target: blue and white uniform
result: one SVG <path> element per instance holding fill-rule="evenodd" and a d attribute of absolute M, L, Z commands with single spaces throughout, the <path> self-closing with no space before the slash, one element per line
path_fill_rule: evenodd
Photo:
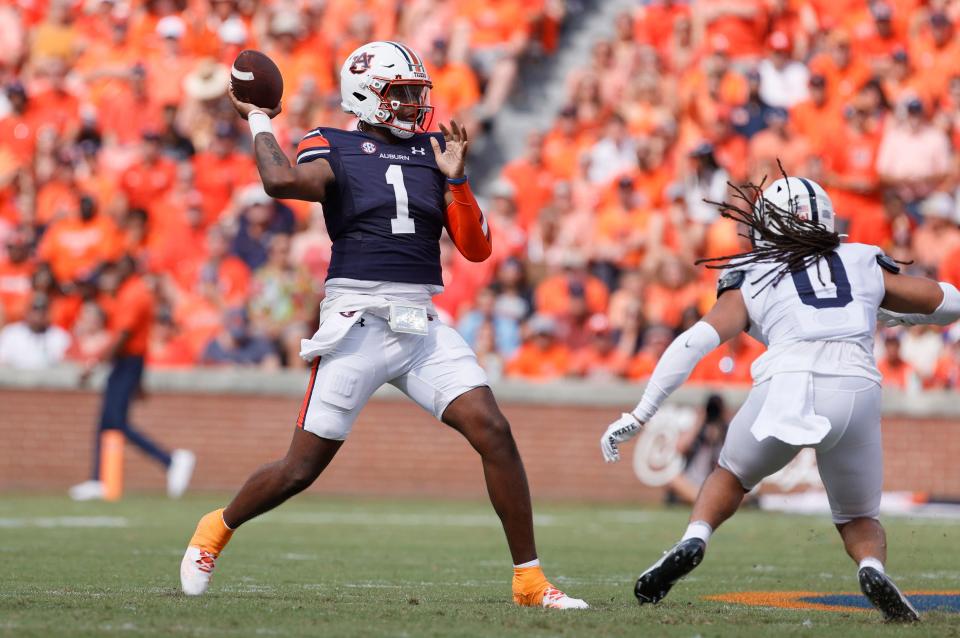
<path fill-rule="evenodd" d="M 454 329 L 442 323 L 432 305 L 431 297 L 443 291 L 439 243 L 445 220 L 445 178 L 436 166 L 429 138 L 435 135 L 443 148 L 442 135 L 418 134 L 391 145 L 362 132 L 320 128 L 308 132 L 298 148 L 297 164 L 323 159 L 329 162 L 335 178 L 322 207 L 333 247 L 319 329 L 311 339 L 302 341 L 301 356 L 314 367 L 298 422 L 299 427 L 325 438 L 343 441 L 368 398 L 385 382 L 397 387 L 439 419 L 452 400 L 469 390 L 489 383 L 472 350 Z M 390 321 L 391 313 L 415 317 L 422 309 L 422 322 L 416 333 L 393 330 Z"/>
<path fill-rule="evenodd" d="M 731 423 L 719 462 L 749 489 L 784 466 L 804 447 L 813 447 L 817 453 L 818 466 L 830 500 L 834 521 L 840 523 L 859 517 L 877 517 L 882 485 L 882 451 L 880 421 L 881 378 L 873 353 L 877 312 L 885 294 L 879 248 L 861 244 L 841 244 L 834 252 L 805 270 L 790 273 L 775 286 L 755 281 L 777 265 L 760 263 L 729 270 L 721 281 L 736 282 L 742 293 L 750 319 L 749 333 L 768 347 L 752 366 L 754 388 Z"/>

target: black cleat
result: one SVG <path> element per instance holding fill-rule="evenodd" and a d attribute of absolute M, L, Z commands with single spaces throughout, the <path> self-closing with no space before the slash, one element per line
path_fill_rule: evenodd
<path fill-rule="evenodd" d="M 885 622 L 916 622 L 920 620 L 918 613 L 908 600 L 899 590 L 890 578 L 875 568 L 866 566 L 859 569 L 858 575 L 861 591 L 871 604 L 883 614 Z"/>
<path fill-rule="evenodd" d="M 699 565 L 704 556 L 706 544 L 703 540 L 696 538 L 691 538 L 676 545 L 664 554 L 660 560 L 644 572 L 638 579 L 635 586 L 635 594 L 640 604 L 653 603 L 659 603 L 668 593 L 673 585 Z"/>

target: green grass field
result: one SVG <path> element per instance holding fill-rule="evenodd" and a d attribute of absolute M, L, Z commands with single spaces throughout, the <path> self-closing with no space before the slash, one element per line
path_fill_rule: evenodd
<path fill-rule="evenodd" d="M 798 590 L 848 593 L 857 589 L 854 566 L 844 554 L 829 520 L 745 511 L 714 537 L 705 562 L 659 606 L 639 608 L 631 592 L 636 575 L 675 540 L 685 525 L 686 511 L 583 505 L 543 505 L 538 508 L 538 547 L 548 576 L 561 588 L 592 603 L 589 612 L 562 612 L 515 608 L 510 601 L 510 562 L 499 526 L 486 503 L 348 500 L 302 497 L 240 530 L 220 562 L 209 594 L 192 600 L 178 593 L 178 562 L 198 517 L 224 501 L 206 495 L 174 502 L 152 497 L 131 497 L 119 504 L 74 504 L 61 497 L 5 496 L 0 502 L 0 635 L 6 636 L 570 636 L 960 636 L 960 614 L 929 612 L 920 626 L 886 626 L 876 613 L 767 609 L 704 601 L 703 596 L 735 591 Z M 906 590 L 960 590 L 960 567 L 954 547 L 960 526 L 956 522 L 889 520 L 890 572 Z"/>

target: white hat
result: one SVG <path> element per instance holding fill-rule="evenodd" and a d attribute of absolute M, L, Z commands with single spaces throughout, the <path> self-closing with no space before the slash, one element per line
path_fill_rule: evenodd
<path fill-rule="evenodd" d="M 180 17 L 173 15 L 162 17 L 158 22 L 155 29 L 157 34 L 164 38 L 171 38 L 178 39 L 182 38 L 186 30 L 185 24 Z"/>
<path fill-rule="evenodd" d="M 223 22 L 218 29 L 218 36 L 224 44 L 241 45 L 247 41 L 248 35 L 246 26 L 242 20 L 236 17 L 231 17 Z"/>
<path fill-rule="evenodd" d="M 238 195 L 237 201 L 241 208 L 246 208 L 255 205 L 266 205 L 271 204 L 273 200 L 265 191 L 261 183 L 257 182 L 242 188 Z"/>
<path fill-rule="evenodd" d="M 955 203 L 953 199 L 949 194 L 942 192 L 934 192 L 921 203 L 920 211 L 925 218 L 933 218 L 950 219 L 955 216 Z"/>
<path fill-rule="evenodd" d="M 531 334 L 536 335 L 544 334 L 551 335 L 555 335 L 557 330 L 556 322 L 551 316 L 540 314 L 536 314 L 529 320 L 528 325 Z"/>
<path fill-rule="evenodd" d="M 211 100 L 225 95 L 229 87 L 230 79 L 230 71 L 228 67 L 208 58 L 200 61 L 194 69 L 184 78 L 183 87 L 188 96 L 196 100 L 203 101 Z"/>
<path fill-rule="evenodd" d="M 277 13 L 272 17 L 269 30 L 271 34 L 276 35 L 286 34 L 299 35 L 301 28 L 301 17 L 296 13 L 288 11 L 282 11 Z"/>

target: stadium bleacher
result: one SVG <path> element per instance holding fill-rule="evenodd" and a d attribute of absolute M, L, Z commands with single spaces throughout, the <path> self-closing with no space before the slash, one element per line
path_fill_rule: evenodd
<path fill-rule="evenodd" d="M 443 244 L 446 290 L 436 305 L 468 338 L 492 376 L 646 379 L 670 335 L 694 323 L 714 300 L 715 272 L 692 266 L 697 258 L 736 253 L 743 245 L 734 225 L 701 200 L 727 198 L 727 181 L 774 179 L 780 169 L 816 178 L 829 190 L 850 240 L 880 245 L 909 271 L 960 284 L 960 38 L 955 36 L 958 2 L 879 1 L 703 0 L 694 4 L 659 0 L 622 13 L 578 68 L 569 68 L 559 116 L 543 130 L 529 131 L 524 151 L 502 167 L 499 178 L 481 193 L 495 233 L 495 257 L 481 265 L 466 263 L 448 241 Z M 130 253 L 147 276 L 158 304 L 147 364 L 158 368 L 209 365 L 300 366 L 296 348 L 315 323 L 330 251 L 319 205 L 266 198 L 249 153 L 249 139 L 227 100 L 230 62 L 242 48 L 260 48 L 277 62 L 285 78 L 284 113 L 275 121 L 278 140 L 289 151 L 313 125 L 353 126 L 339 107 L 337 69 L 348 52 L 369 39 L 399 39 L 418 49 L 428 62 L 438 120 L 462 119 L 479 135 L 494 126 L 527 53 L 549 55 L 558 48 L 563 2 L 504 0 L 333 0 L 314 2 L 234 0 L 72 1 L 19 0 L 0 9 L 0 365 L 46 366 L 95 358 L 106 344 L 107 304 L 98 299 L 93 281 L 100 263 Z M 960 333 L 919 327 L 878 338 L 878 358 L 887 384 L 910 389 L 960 387 Z M 692 378 L 704 384 L 749 384 L 749 365 L 762 349 L 746 336 L 727 344 L 702 362 Z"/>

